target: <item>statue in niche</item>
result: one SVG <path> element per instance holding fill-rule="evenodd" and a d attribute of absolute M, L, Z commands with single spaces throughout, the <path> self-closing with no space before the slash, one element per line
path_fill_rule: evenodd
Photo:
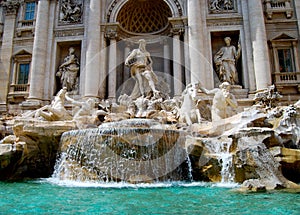
<path fill-rule="evenodd" d="M 69 48 L 69 53 L 65 58 L 63 63 L 59 66 L 59 70 L 56 74 L 60 79 L 60 80 L 62 87 L 66 87 L 68 92 L 70 92 L 74 94 L 78 94 L 78 89 L 79 85 L 78 80 L 78 74 L 80 67 L 79 60 L 75 54 L 75 49 L 72 47 Z"/>
<path fill-rule="evenodd" d="M 155 94 L 159 94 L 159 92 L 156 88 L 155 85 L 158 81 L 158 79 L 152 68 L 152 60 L 150 54 L 146 49 L 146 42 L 144 39 L 140 39 L 142 40 L 139 40 L 139 48 L 134 50 L 129 53 L 129 55 L 125 61 L 125 65 L 130 67 L 131 75 L 135 80 L 136 82 L 135 86 L 131 94 L 132 99 L 135 99 L 141 96 L 143 96 L 149 98 L 155 95 Z"/>
<path fill-rule="evenodd" d="M 61 9 L 60 20 L 61 22 L 70 23 L 80 23 L 82 18 L 82 1 L 70 0 L 61 0 Z"/>
<path fill-rule="evenodd" d="M 211 109 L 211 114 L 212 120 L 213 122 L 230 117 L 236 114 L 238 105 L 234 95 L 230 92 L 231 85 L 227 82 L 223 82 L 219 87 L 211 90 L 208 90 L 204 88 L 199 86 L 199 87 L 203 93 L 208 94 L 213 94 L 214 96 Z"/>
<path fill-rule="evenodd" d="M 238 49 L 236 50 L 235 46 L 231 45 L 231 38 L 229 37 L 225 37 L 224 39 L 226 46 L 222 47 L 215 55 L 214 58 L 214 62 L 217 68 L 218 75 L 221 82 L 227 82 L 231 84 L 231 85 L 235 85 L 239 83 L 237 70 L 236 66 L 236 62 L 240 57 L 241 51 L 241 47 L 239 42 L 238 45 Z"/>

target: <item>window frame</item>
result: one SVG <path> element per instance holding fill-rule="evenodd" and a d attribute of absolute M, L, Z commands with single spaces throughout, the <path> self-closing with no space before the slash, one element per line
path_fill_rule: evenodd
<path fill-rule="evenodd" d="M 26 62 L 26 61 L 24 62 L 19 62 L 17 65 L 17 72 L 16 77 L 15 84 L 19 85 L 26 84 L 28 84 L 29 80 L 30 68 L 30 62 Z M 26 80 L 24 77 L 22 79 L 24 79 L 22 82 L 24 82 L 24 83 L 19 83 L 21 79 L 20 79 L 21 73 L 21 65 L 25 65 L 29 67 L 26 69 L 27 73 L 27 82 L 25 83 L 25 79 Z"/>
<path fill-rule="evenodd" d="M 24 12 L 23 16 L 23 20 L 30 21 L 35 20 L 36 12 L 36 10 L 37 6 L 35 1 L 27 1 L 25 2 L 24 3 L 24 7 L 23 14 Z M 27 6 L 30 5 L 30 9 L 31 10 L 27 11 Z M 30 17 L 31 18 L 27 19 L 27 13 L 29 13 Z M 34 5 L 34 7 L 32 10 L 32 6 Z"/>
<path fill-rule="evenodd" d="M 280 39 L 278 40 L 270 40 L 273 54 L 273 73 L 282 73 L 280 70 L 279 50 L 290 50 L 291 55 L 292 71 L 289 72 L 300 72 L 299 65 L 298 56 L 298 52 L 297 41 L 293 39 Z"/>
<path fill-rule="evenodd" d="M 14 64 L 13 69 L 12 79 L 11 83 L 15 85 L 22 85 L 18 83 L 19 79 L 20 71 L 20 65 L 23 64 L 27 64 L 29 65 L 28 72 L 28 78 L 27 83 L 23 83 L 28 85 L 30 84 L 31 68 L 32 55 L 30 54 L 18 54 L 20 55 L 15 55 L 13 59 L 14 60 Z"/>
<path fill-rule="evenodd" d="M 295 62 L 294 58 L 295 59 L 293 51 L 293 47 L 281 47 L 277 48 L 277 50 L 279 71 L 280 72 L 296 72 Z M 282 67 L 281 59 L 285 62 L 282 63 L 284 63 L 284 67 L 285 71 L 280 71 L 281 65 Z M 285 53 L 284 52 L 288 50 L 289 52 L 290 58 L 288 59 L 285 57 Z M 291 60 L 290 61 L 291 70 L 289 71 L 286 69 L 288 68 L 287 63 L 288 60 Z M 283 51 L 283 60 L 281 57 L 279 52 L 282 51 Z"/>

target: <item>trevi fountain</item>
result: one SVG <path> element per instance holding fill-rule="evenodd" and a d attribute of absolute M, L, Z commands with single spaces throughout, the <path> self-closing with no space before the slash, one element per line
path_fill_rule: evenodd
<path fill-rule="evenodd" d="M 46 178 L 51 181 L 90 183 L 108 187 L 112 185 L 121 186 L 155 186 L 162 183 L 182 183 L 187 187 L 197 183 L 205 182 L 214 184 L 233 185 L 235 191 L 248 192 L 266 192 L 285 189 L 299 191 L 300 173 L 300 102 L 287 106 L 278 106 L 281 96 L 273 86 L 256 93 L 248 102 L 249 106 L 241 106 L 233 92 L 236 87 L 236 71 L 230 62 L 222 62 L 221 56 L 215 56 L 215 62 L 220 68 L 220 86 L 211 90 L 206 89 L 199 83 L 188 84 L 180 96 L 170 97 L 168 84 L 153 71 L 150 53 L 146 49 L 146 42 L 141 38 L 137 48 L 131 51 L 124 63 L 129 67 L 134 87 L 128 86 L 126 93 L 121 91 L 117 100 L 106 100 L 82 99 L 75 96 L 76 86 L 71 73 L 77 70 L 73 67 L 67 72 L 61 65 L 58 76 L 70 81 L 62 80 L 62 86 L 50 104 L 35 110 L 25 112 L 9 120 L 13 133 L 4 137 L 0 145 L 0 180 L 5 181 L 13 181 Z M 226 48 L 233 49 L 229 44 L 231 38 L 225 38 L 227 45 L 220 53 L 226 53 Z M 234 49 L 234 58 L 238 60 L 240 47 Z M 70 48 L 70 55 L 74 52 Z"/>

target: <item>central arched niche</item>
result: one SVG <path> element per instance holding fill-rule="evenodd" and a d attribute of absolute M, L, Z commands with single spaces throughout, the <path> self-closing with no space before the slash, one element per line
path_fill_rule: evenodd
<path fill-rule="evenodd" d="M 168 28 L 169 24 L 168 18 L 172 17 L 172 13 L 168 5 L 162 0 L 129 0 L 120 10 L 117 16 L 117 20 L 120 24 L 120 27 L 126 31 L 136 35 L 145 34 L 158 34 L 164 31 Z"/>

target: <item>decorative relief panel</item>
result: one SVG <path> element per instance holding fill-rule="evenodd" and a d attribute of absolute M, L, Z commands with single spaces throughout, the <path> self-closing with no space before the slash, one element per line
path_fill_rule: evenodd
<path fill-rule="evenodd" d="M 214 14 L 221 13 L 236 12 L 236 4 L 235 0 L 208 0 L 208 6 L 209 12 Z"/>
<path fill-rule="evenodd" d="M 59 24 L 78 24 L 82 23 L 83 13 L 83 0 L 60 0 L 60 4 L 59 9 L 60 7 L 59 14 Z"/>

